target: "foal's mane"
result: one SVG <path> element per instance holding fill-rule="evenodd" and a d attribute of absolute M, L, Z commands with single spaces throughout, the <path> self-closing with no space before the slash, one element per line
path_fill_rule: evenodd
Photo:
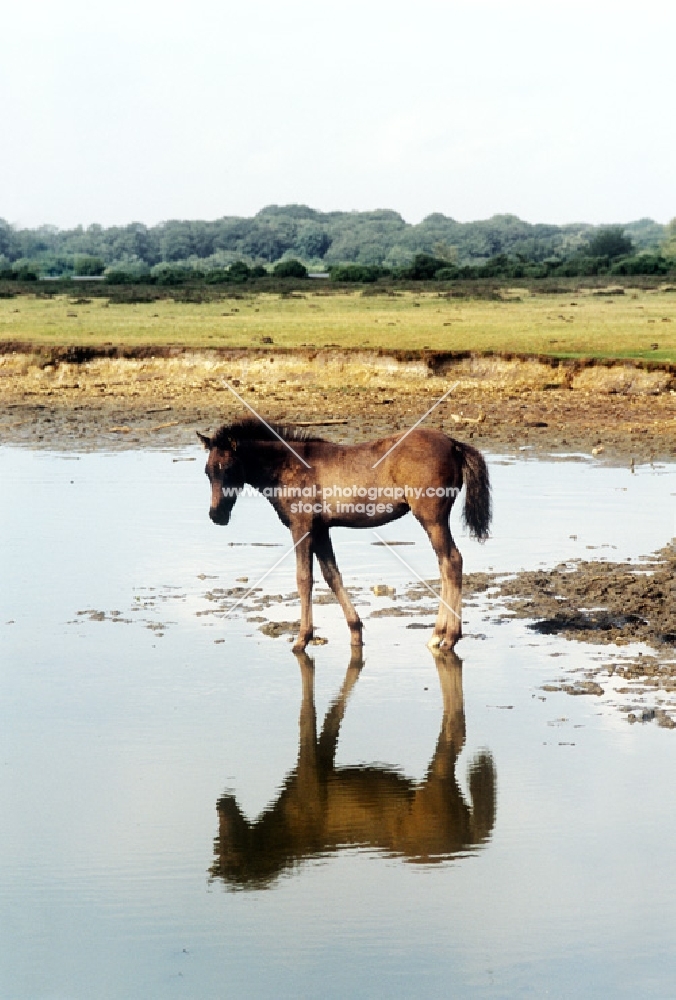
<path fill-rule="evenodd" d="M 227 448 L 233 440 L 240 443 L 278 440 L 277 435 L 288 441 L 324 441 L 325 439 L 312 434 L 306 428 L 270 423 L 266 424 L 256 418 L 245 418 L 230 424 L 223 424 L 212 437 L 212 445 L 218 448 Z"/>

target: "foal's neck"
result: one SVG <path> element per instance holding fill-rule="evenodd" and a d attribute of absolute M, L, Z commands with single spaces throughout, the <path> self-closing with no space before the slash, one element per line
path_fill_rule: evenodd
<path fill-rule="evenodd" d="M 281 442 L 274 442 L 247 442 L 242 448 L 240 456 L 244 472 L 244 481 L 257 489 L 278 485 L 280 481 L 282 464 L 287 449 Z"/>

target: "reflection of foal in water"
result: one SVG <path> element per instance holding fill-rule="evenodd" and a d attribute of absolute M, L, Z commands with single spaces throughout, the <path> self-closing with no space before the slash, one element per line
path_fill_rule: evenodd
<path fill-rule="evenodd" d="M 441 590 L 439 611 L 430 645 L 452 647 L 461 635 L 462 559 L 450 532 L 449 517 L 457 493 L 465 486 L 464 520 L 475 538 L 486 539 L 491 519 L 490 487 L 487 466 L 479 451 L 438 431 L 420 428 L 373 442 L 349 446 L 339 445 L 298 431 L 247 419 L 220 428 L 213 437 L 198 435 L 209 453 L 206 470 L 212 488 L 209 515 L 216 524 L 227 525 L 239 490 L 248 483 L 268 498 L 284 525 L 291 530 L 297 561 L 297 582 L 301 605 L 301 623 L 294 651 L 303 651 L 313 636 L 311 592 L 313 555 L 317 556 L 326 581 L 340 603 L 350 629 L 352 645 L 361 646 L 363 625 L 342 582 L 329 534 L 330 527 L 376 528 L 412 512 L 426 531 L 440 564 Z"/>
<path fill-rule="evenodd" d="M 349 696 L 361 672 L 361 654 L 353 653 L 341 690 L 328 710 L 318 738 L 314 700 L 314 662 L 304 653 L 298 655 L 302 680 L 299 751 L 296 769 L 288 775 L 278 799 L 253 824 L 246 820 L 233 796 L 227 795 L 218 801 L 219 833 L 215 843 L 216 860 L 209 874 L 233 887 L 265 888 L 282 872 L 307 859 L 352 846 L 375 848 L 399 855 L 413 862 L 431 863 L 468 851 L 487 841 L 494 827 L 496 808 L 496 777 L 492 758 L 485 752 L 477 756 L 469 770 L 470 805 L 466 803 L 455 776 L 455 762 L 465 740 L 461 661 L 451 651 L 435 654 L 443 701 L 443 717 L 437 745 L 423 782 L 418 783 L 387 767 L 335 767 L 335 758 L 340 728 Z"/>

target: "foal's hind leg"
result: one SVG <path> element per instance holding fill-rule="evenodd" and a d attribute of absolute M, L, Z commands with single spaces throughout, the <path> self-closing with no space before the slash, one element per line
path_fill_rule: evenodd
<path fill-rule="evenodd" d="M 324 529 L 317 537 L 315 541 L 315 551 L 324 577 L 326 582 L 335 595 L 340 604 L 350 629 L 352 646 L 362 647 L 362 622 L 344 586 L 340 572 L 337 565 L 328 529 Z"/>
<path fill-rule="evenodd" d="M 420 518 L 438 558 L 440 572 L 441 584 L 440 606 L 433 634 L 428 644 L 432 648 L 442 646 L 447 648 L 455 645 L 462 633 L 462 557 L 454 542 L 447 520 L 429 522 Z"/>

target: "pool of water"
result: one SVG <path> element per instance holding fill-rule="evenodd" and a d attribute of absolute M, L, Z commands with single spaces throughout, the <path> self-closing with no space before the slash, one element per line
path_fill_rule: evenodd
<path fill-rule="evenodd" d="M 368 618 L 382 603 L 369 588 L 436 576 L 435 557 L 412 518 L 378 530 L 387 539 L 414 543 L 396 549 L 405 565 L 366 531 L 336 531 L 333 539 L 345 582 L 357 588 L 366 625 L 363 665 L 350 660 L 346 628 L 336 605 L 318 604 L 314 621 L 329 644 L 311 648 L 313 663 L 295 658 L 286 639 L 262 636 L 247 601 L 230 617 L 214 614 L 213 590 L 252 586 L 277 563 L 255 594 L 281 597 L 265 612 L 269 618 L 298 618 L 288 534 L 264 500 L 241 498 L 226 529 L 210 524 L 206 478 L 190 453 L 50 454 L 0 449 L 1 644 L 0 827 L 0 996 L 10 998 L 130 998 L 480 996 L 672 996 L 676 967 L 674 861 L 676 735 L 654 726 L 631 726 L 609 701 L 541 691 L 555 670 L 585 668 L 598 649 L 530 632 L 522 621 L 496 621 L 481 603 L 467 607 L 460 658 L 434 659 L 409 618 Z M 613 469 L 579 461 L 518 461 L 493 456 L 494 535 L 483 547 L 456 531 L 467 570 L 533 568 L 571 558 L 635 558 L 663 546 L 675 533 L 676 468 L 670 466 Z"/>

